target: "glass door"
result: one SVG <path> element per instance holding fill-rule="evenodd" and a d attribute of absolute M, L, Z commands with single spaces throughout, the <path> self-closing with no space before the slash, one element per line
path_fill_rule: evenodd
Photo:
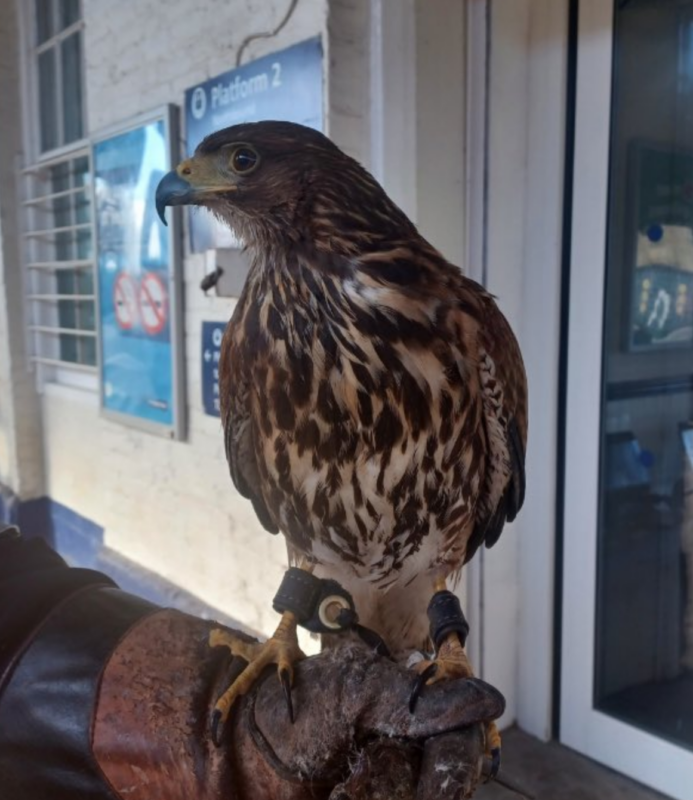
<path fill-rule="evenodd" d="M 680 800 L 693 800 L 693 0 L 583 0 L 580 5 L 569 337 L 561 716 L 561 738 L 566 744 Z"/>

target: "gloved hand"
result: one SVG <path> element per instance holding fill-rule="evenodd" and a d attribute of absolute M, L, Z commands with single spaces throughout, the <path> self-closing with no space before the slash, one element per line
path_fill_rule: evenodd
<path fill-rule="evenodd" d="M 503 698 L 495 689 L 476 679 L 440 683 L 425 689 L 412 716 L 407 708 L 414 674 L 358 644 L 348 643 L 297 664 L 294 691 L 295 725 L 290 723 L 282 690 L 274 669 L 234 708 L 219 748 L 212 743 L 209 721 L 215 699 L 229 681 L 229 672 L 241 669 L 244 663 L 230 657 L 226 648 L 209 648 L 209 632 L 218 625 L 172 610 L 162 609 L 118 589 L 103 575 L 70 569 L 56 554 L 21 540 L 0 541 L 0 723 L 0 785 L 3 800 L 251 800 L 426 800 L 469 797 L 479 781 L 484 747 L 484 723 L 502 714 Z"/>
<path fill-rule="evenodd" d="M 436 684 L 425 690 L 413 715 L 407 709 L 413 673 L 355 643 L 348 643 L 297 664 L 294 690 L 295 724 L 290 723 L 281 686 L 272 667 L 258 687 L 235 707 L 219 748 L 213 745 L 207 726 L 216 695 L 228 682 L 228 669 L 242 669 L 242 663 L 207 647 L 207 637 L 212 625 L 173 611 L 162 611 L 142 621 L 117 648 L 104 672 L 95 716 L 93 750 L 105 774 L 128 800 L 150 800 L 155 785 L 166 800 L 200 797 L 232 800 L 291 800 L 383 798 L 447 798 L 470 796 L 480 777 L 484 747 L 482 723 L 501 715 L 504 701 L 498 692 L 476 679 Z"/>

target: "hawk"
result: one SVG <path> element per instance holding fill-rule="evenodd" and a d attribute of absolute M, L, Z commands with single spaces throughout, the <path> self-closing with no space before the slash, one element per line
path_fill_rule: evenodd
<path fill-rule="evenodd" d="M 253 263 L 224 337 L 220 363 L 221 408 L 227 456 L 234 485 L 251 503 L 266 530 L 286 536 L 291 561 L 323 577 L 336 580 L 352 594 L 361 623 L 378 633 L 395 655 L 431 650 L 426 606 L 482 545 L 492 546 L 524 502 L 527 413 L 526 377 L 518 342 L 491 294 L 442 257 L 362 166 L 319 132 L 296 124 L 270 121 L 233 126 L 205 137 L 194 154 L 161 180 L 156 203 L 163 220 L 166 206 L 191 204 L 208 208 L 244 241 Z M 216 706 L 223 722 L 236 696 L 245 692 L 268 663 L 276 663 L 283 681 L 291 685 L 291 664 L 302 655 L 297 643 L 295 615 L 286 611 L 274 636 L 261 646 L 215 638 L 251 663 Z M 454 630 L 441 641 L 435 659 L 416 666 L 424 681 L 472 675 L 460 638 Z"/>

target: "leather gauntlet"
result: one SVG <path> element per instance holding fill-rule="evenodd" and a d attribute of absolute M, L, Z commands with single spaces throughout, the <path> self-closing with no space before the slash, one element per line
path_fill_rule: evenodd
<path fill-rule="evenodd" d="M 160 608 L 120 590 L 102 574 L 70 569 L 49 549 L 19 540 L 11 548 L 0 540 L 0 786 L 3 800 L 189 800 L 356 800 L 381 796 L 406 800 L 470 796 L 480 777 L 484 722 L 502 714 L 503 696 L 478 679 L 437 684 L 424 691 L 414 715 L 407 710 L 412 673 L 356 643 L 347 643 L 297 665 L 294 695 L 297 717 L 294 726 L 289 723 L 281 687 L 274 670 L 235 708 L 220 747 L 215 747 L 209 734 L 209 716 L 218 694 L 243 663 L 208 645 L 209 631 L 218 625 L 172 610 Z"/>

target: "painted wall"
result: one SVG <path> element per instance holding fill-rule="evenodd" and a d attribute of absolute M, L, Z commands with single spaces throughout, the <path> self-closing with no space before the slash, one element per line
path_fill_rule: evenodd
<path fill-rule="evenodd" d="M 21 148 L 20 115 L 7 113 L 0 117 L 0 492 L 9 496 L 36 497 L 42 493 L 41 432 L 37 395 L 25 348 L 25 328 L 21 258 L 21 235 L 19 227 L 17 168 L 20 162 Z M 20 108 L 19 53 L 15 7 L 7 3 L 0 29 L 0 95 L 9 108 Z"/>
<path fill-rule="evenodd" d="M 494 0 L 491 4 L 491 50 L 489 64 L 488 221 L 488 284 L 515 330 L 522 349 L 529 385 L 529 437 L 527 457 L 527 493 L 524 508 L 494 548 L 483 555 L 482 626 L 484 641 L 484 678 L 503 688 L 509 701 L 504 721 L 516 718 L 522 728 L 545 740 L 551 736 L 555 554 L 556 523 L 556 457 L 558 445 L 558 404 L 562 233 L 568 15 L 568 0 Z"/>
<path fill-rule="evenodd" d="M 448 260 L 467 270 L 469 266 L 464 263 L 466 238 L 468 233 L 465 229 L 466 123 L 466 45 L 465 4 L 455 0 L 436 0 L 437 14 L 430 14 L 430 2 L 418 0 L 415 6 L 416 40 L 416 155 L 417 223 L 422 234 L 440 250 Z"/>

